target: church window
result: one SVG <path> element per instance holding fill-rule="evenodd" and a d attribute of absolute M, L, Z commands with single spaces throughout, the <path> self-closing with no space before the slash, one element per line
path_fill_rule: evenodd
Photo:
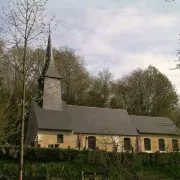
<path fill-rule="evenodd" d="M 172 142 L 173 153 L 175 151 L 179 151 L 178 142 L 178 140 L 177 139 L 173 139 Z"/>
<path fill-rule="evenodd" d="M 94 150 L 96 149 L 96 137 L 92 136 L 89 136 L 88 139 L 88 148 Z"/>
<path fill-rule="evenodd" d="M 159 151 L 165 151 L 165 140 L 163 139 L 159 139 Z"/>
<path fill-rule="evenodd" d="M 149 138 L 145 138 L 144 141 L 144 148 L 146 151 L 150 151 L 151 149 L 151 140 Z"/>
<path fill-rule="evenodd" d="M 129 151 L 127 150 L 131 150 L 131 139 L 129 138 L 124 138 L 124 150 Z"/>
<path fill-rule="evenodd" d="M 60 135 L 57 135 L 57 143 L 59 143 L 59 144 L 64 142 L 64 139 L 62 134 L 58 134 Z"/>

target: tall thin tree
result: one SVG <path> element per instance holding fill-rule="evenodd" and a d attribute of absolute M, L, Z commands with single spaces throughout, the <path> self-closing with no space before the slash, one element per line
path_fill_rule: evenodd
<path fill-rule="evenodd" d="M 46 25 L 44 21 L 44 13 L 46 8 L 47 0 L 10 0 L 7 8 L 3 8 L 3 17 L 2 17 L 4 20 L 3 29 L 8 33 L 7 37 L 11 47 L 14 46 L 18 50 L 20 51 L 21 59 L 21 67 L 17 67 L 22 74 L 22 101 L 21 124 L 21 129 L 20 152 L 19 175 L 19 180 L 23 180 L 23 159 L 24 149 L 23 151 L 24 145 L 24 123 L 25 117 L 26 95 L 26 81 L 27 77 L 26 68 L 27 70 L 26 63 L 28 58 L 27 54 L 27 50 L 28 46 L 30 46 L 32 42 L 36 41 L 45 31 L 46 27 Z"/>

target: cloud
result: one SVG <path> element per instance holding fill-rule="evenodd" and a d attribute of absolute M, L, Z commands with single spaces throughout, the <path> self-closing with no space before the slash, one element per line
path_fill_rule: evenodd
<path fill-rule="evenodd" d="M 85 15 L 82 29 L 77 26 L 73 27 L 72 32 L 74 36 L 72 44 L 73 47 L 78 47 L 78 52 L 85 57 L 85 61 L 88 69 L 92 74 L 96 74 L 105 67 L 109 67 L 116 78 L 121 77 L 136 68 L 144 68 L 151 64 L 156 67 L 166 75 L 177 87 L 178 90 L 180 86 L 179 84 L 178 73 L 180 76 L 180 71 L 173 71 L 169 70 L 175 66 L 174 60 L 177 60 L 176 51 L 178 48 L 178 35 L 180 31 L 179 20 L 177 14 L 169 13 L 160 13 L 146 7 L 140 8 L 129 6 L 124 6 L 122 7 L 113 9 L 113 8 L 100 9 L 95 7 L 84 10 Z"/>
<path fill-rule="evenodd" d="M 171 60 L 175 57 L 172 55 L 166 55 L 155 53 L 157 54 L 146 53 L 143 53 L 139 54 L 135 54 L 137 55 L 132 54 L 126 55 L 127 60 L 126 63 L 123 63 L 123 66 L 115 67 L 112 68 L 112 72 L 114 73 L 116 79 L 117 77 L 118 79 L 119 75 L 123 75 L 122 76 L 126 74 L 127 70 L 130 72 L 134 69 L 139 68 L 146 68 L 151 64 L 157 68 L 164 74 L 169 77 L 173 83 L 173 85 L 176 85 L 176 89 L 178 92 L 178 87 L 180 86 L 180 82 L 179 77 L 180 73 L 179 70 L 171 70 L 175 65 L 173 61 Z M 131 61 L 134 66 L 129 66 L 130 62 L 131 63 Z M 133 63 L 134 62 L 136 63 Z"/>
<path fill-rule="evenodd" d="M 137 68 L 144 68 L 151 64 L 155 66 L 169 78 L 176 87 L 180 94 L 180 71 L 172 70 L 169 69 L 175 67 L 176 54 L 179 47 L 180 19 L 180 1 L 176 1 L 171 3 L 167 3 L 163 0 L 162 1 L 152 0 L 115 0 L 111 1 L 107 0 L 93 0 L 89 1 L 79 0 L 80 1 L 72 0 L 51 0 L 48 4 L 47 12 L 48 16 L 56 15 L 56 20 L 61 21 L 57 30 L 52 34 L 52 38 L 54 46 L 58 47 L 66 45 L 76 50 L 78 54 L 84 56 L 86 66 L 88 70 L 92 75 L 96 75 L 101 69 L 108 67 L 113 74 L 115 78 L 119 78 Z"/>

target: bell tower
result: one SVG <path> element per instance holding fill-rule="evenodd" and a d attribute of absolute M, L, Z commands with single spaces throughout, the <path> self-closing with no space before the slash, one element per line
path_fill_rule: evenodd
<path fill-rule="evenodd" d="M 49 33 L 47 49 L 46 56 L 45 66 L 43 70 L 42 74 L 39 80 L 39 89 L 41 98 L 40 103 L 41 107 L 44 109 L 49 110 L 53 110 L 62 111 L 62 103 L 61 84 L 61 77 L 58 73 L 55 67 L 53 56 L 52 46 L 51 37 L 50 33 Z"/>

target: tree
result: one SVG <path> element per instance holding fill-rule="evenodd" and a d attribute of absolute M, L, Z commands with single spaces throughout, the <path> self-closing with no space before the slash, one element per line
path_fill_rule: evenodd
<path fill-rule="evenodd" d="M 17 134 L 19 134 L 19 127 L 18 122 L 19 124 L 19 119 L 14 118 L 19 115 L 16 115 L 19 113 L 17 109 L 17 106 L 14 102 L 12 105 L 12 92 L 8 89 L 6 88 L 4 84 L 3 83 L 3 87 L 0 90 L 0 144 L 2 143 L 9 142 L 10 139 L 12 144 L 15 141 L 17 141 Z"/>
<path fill-rule="evenodd" d="M 178 100 L 178 96 L 172 84 L 165 75 L 160 72 L 153 66 L 149 66 L 146 70 L 138 69 L 134 71 L 130 74 L 119 80 L 113 85 L 114 96 L 111 101 L 111 106 L 118 108 L 126 108 L 130 114 L 140 115 L 161 116 L 167 116 L 171 117 L 177 106 Z"/>
<path fill-rule="evenodd" d="M 4 41 L 0 41 L 0 133 L 0 143 L 8 142 L 11 141 L 11 143 L 15 142 L 17 137 L 16 135 L 19 133 L 19 129 L 18 125 L 19 121 L 17 107 L 18 106 L 16 102 L 12 102 L 14 89 L 13 88 L 12 83 L 13 85 L 13 72 L 11 66 L 8 65 L 6 61 L 7 52 L 5 52 L 5 45 Z"/>
<path fill-rule="evenodd" d="M 54 57 L 56 66 L 59 73 L 62 77 L 62 94 L 63 100 L 64 100 L 69 104 L 83 105 L 86 98 L 87 89 L 88 89 L 90 82 L 89 74 L 88 73 L 85 67 L 84 62 L 82 57 L 76 54 L 74 50 L 66 47 L 63 47 L 58 50 L 54 48 Z"/>
<path fill-rule="evenodd" d="M 44 20 L 44 16 L 45 6 L 47 2 L 47 0 L 10 0 L 10 2 L 8 8 L 3 10 L 4 27 L 4 31 L 7 31 L 11 37 L 10 42 L 12 47 L 13 46 L 17 49 L 20 56 L 21 56 L 20 60 L 20 64 L 16 68 L 21 72 L 22 78 L 21 76 L 22 82 L 22 97 L 21 101 L 22 105 L 21 120 L 21 137 L 20 150 L 21 148 L 20 155 L 19 178 L 19 180 L 22 180 L 23 174 L 23 157 L 24 135 L 24 123 L 25 117 L 26 95 L 26 89 L 27 71 L 26 73 L 27 63 L 28 45 L 38 37 L 42 34 L 45 28 Z"/>
<path fill-rule="evenodd" d="M 0 83 L 0 143 L 4 143 L 2 142 L 6 139 L 6 135 L 5 131 L 7 130 L 5 130 L 7 126 L 7 114 L 8 116 L 7 110 L 8 112 L 9 97 L 5 90 L 5 88 L 3 86 L 3 81 L 1 78 Z"/>
<path fill-rule="evenodd" d="M 109 101 L 111 97 L 111 87 L 113 79 L 113 75 L 112 74 L 109 70 L 108 68 L 107 68 L 102 71 L 99 72 L 97 77 L 93 77 L 91 80 L 91 85 L 88 92 L 87 103 L 87 105 L 91 106 L 100 107 L 108 107 L 109 105 Z"/>

